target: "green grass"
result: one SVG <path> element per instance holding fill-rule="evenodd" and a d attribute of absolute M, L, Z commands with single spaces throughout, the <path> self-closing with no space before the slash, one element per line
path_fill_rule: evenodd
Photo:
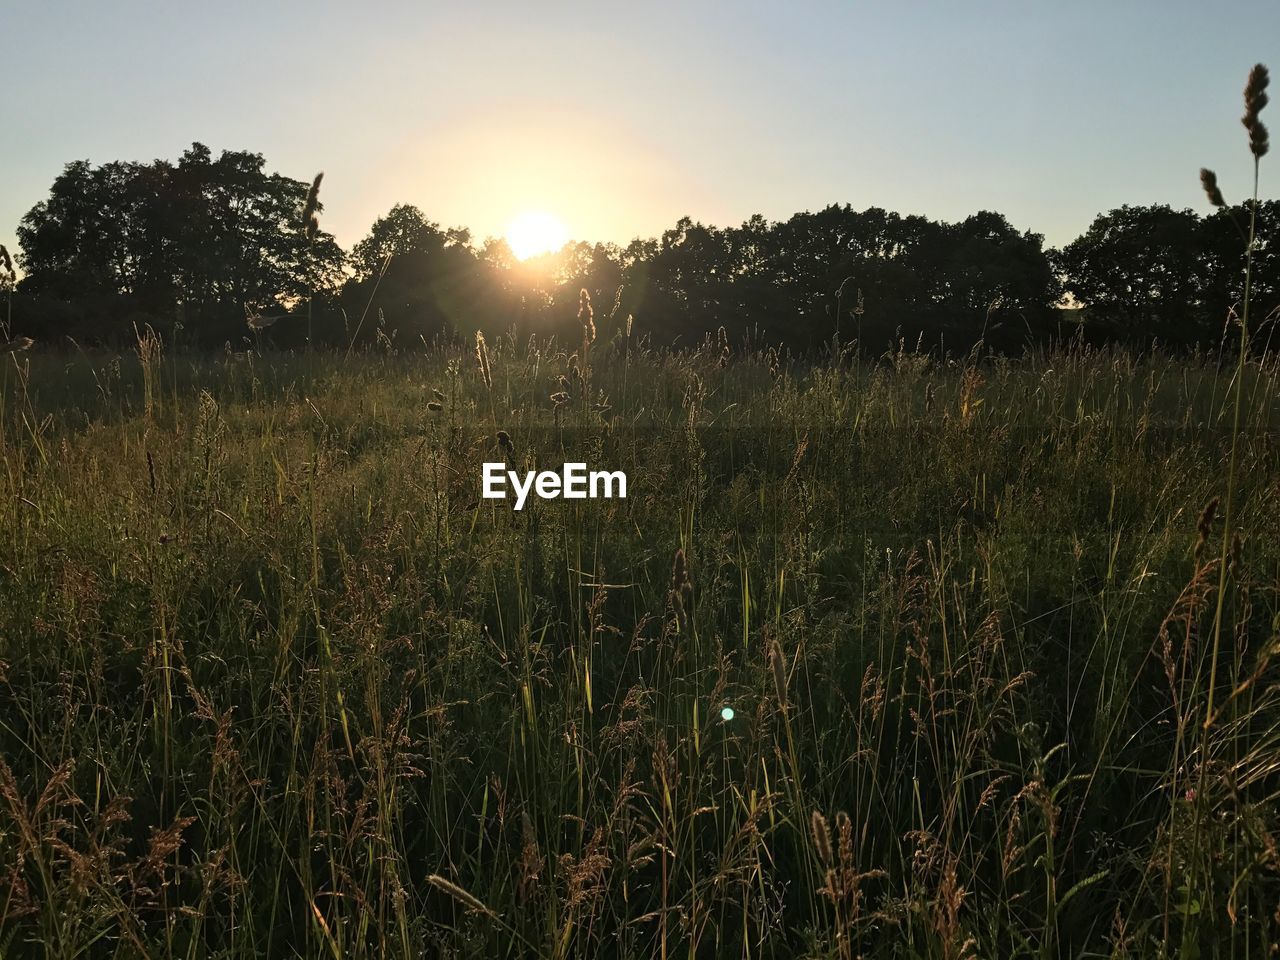
<path fill-rule="evenodd" d="M 1173 956 L 1270 957 L 1280 936 L 1280 669 L 1270 661 L 1280 632 L 1280 364 L 1245 364 L 1233 526 L 1244 534 L 1225 579 L 1219 663 L 1210 664 L 1221 518 L 1197 547 L 1202 508 L 1226 489 L 1235 361 L 1078 350 L 1011 361 L 939 362 L 915 354 L 778 367 L 774 357 L 591 345 L 587 382 L 556 414 L 549 398 L 571 367 L 563 349 L 491 339 L 491 390 L 471 354 L 178 357 L 149 342 L 136 355 L 6 356 L 0 439 L 0 957 L 855 957 Z M 522 513 L 479 497 L 480 463 L 500 459 L 495 431 L 509 432 L 522 470 L 576 460 L 629 474 L 627 500 L 532 502 Z M 690 587 L 672 587 L 676 550 L 687 555 Z M 1202 731 L 1211 674 L 1216 677 L 1213 724 Z"/>

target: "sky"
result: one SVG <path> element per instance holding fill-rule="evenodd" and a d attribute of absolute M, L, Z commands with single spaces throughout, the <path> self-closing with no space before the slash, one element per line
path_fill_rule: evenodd
<path fill-rule="evenodd" d="M 16 225 L 69 161 L 176 159 L 191 142 L 264 153 L 268 169 L 304 180 L 323 169 L 324 226 L 347 248 L 394 204 L 411 202 L 444 227 L 468 226 L 477 240 L 500 235 L 523 210 L 544 210 L 561 219 L 574 239 L 617 242 L 659 234 L 683 216 L 722 226 L 845 202 L 953 221 L 987 208 L 1061 246 L 1085 230 L 1096 214 L 1126 203 L 1206 208 L 1196 177 L 1201 165 L 1215 168 L 1229 200 L 1243 197 L 1252 170 L 1240 117 L 1246 71 L 1258 60 L 1280 69 L 1280 4 L 1275 1 L 1035 0 L 780 2 L 430 2 L 426 0 L 189 3 L 184 0 L 0 0 L 0 241 L 16 251 Z"/>

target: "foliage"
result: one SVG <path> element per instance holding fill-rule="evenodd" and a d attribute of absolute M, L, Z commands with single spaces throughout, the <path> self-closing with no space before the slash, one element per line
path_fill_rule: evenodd
<path fill-rule="evenodd" d="M 71 328 L 37 330 L 44 341 L 67 335 L 99 342 L 130 335 L 138 319 L 167 331 L 178 321 L 208 345 L 243 335 L 246 305 L 271 312 L 295 305 L 314 290 L 336 289 L 343 256 L 330 235 L 322 234 L 308 245 L 298 220 L 309 184 L 265 172 L 262 155 L 224 150 L 216 160 L 206 146 L 196 143 L 175 164 L 160 160 L 150 163 L 113 162 L 94 168 L 87 160 L 70 163 L 53 183 L 49 198 L 37 204 L 23 219 L 18 231 L 25 273 L 21 287 L 27 294 L 89 307 Z"/>
<path fill-rule="evenodd" d="M 485 282 L 481 263 L 470 247 L 468 233 L 458 230 L 443 230 L 413 206 L 398 205 L 374 223 L 369 236 L 354 246 L 350 259 L 355 276 L 344 287 L 342 299 L 347 316 L 378 316 L 382 324 L 397 332 L 403 341 L 431 340 L 495 318 L 498 311 L 484 304 L 492 292 Z M 373 323 L 363 329 L 364 338 L 353 336 L 351 342 L 370 343 L 374 338 Z"/>
<path fill-rule="evenodd" d="M 1205 219 L 1188 210 L 1176 211 L 1165 205 L 1122 207 L 1097 217 L 1086 233 L 1060 251 L 1056 261 L 1066 280 L 1066 290 L 1088 307 L 1090 321 L 1101 335 L 1136 343 L 1161 342 L 1177 346 L 1220 343 L 1232 311 L 1238 313 L 1244 284 L 1242 224 L 1249 222 L 1248 205 L 1222 209 Z M 1280 307 L 1280 262 L 1272 238 L 1280 235 L 1280 201 L 1263 201 L 1258 204 L 1259 236 L 1254 282 L 1255 296 L 1266 312 Z"/>

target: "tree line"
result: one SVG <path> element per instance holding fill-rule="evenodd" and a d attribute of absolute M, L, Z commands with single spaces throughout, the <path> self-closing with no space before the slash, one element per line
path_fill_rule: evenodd
<path fill-rule="evenodd" d="M 23 276 L 12 293 L 12 335 L 87 343 L 123 342 L 145 325 L 189 347 L 242 349 L 246 343 L 281 348 L 409 345 L 484 329 L 577 335 L 582 289 L 594 304 L 595 323 L 606 335 L 630 326 L 656 343 L 693 344 L 712 333 L 806 350 L 838 337 L 877 351 L 896 343 L 962 351 L 979 342 L 1003 352 L 1059 338 L 1180 346 L 1217 344 L 1243 287 L 1244 208 L 1223 208 L 1206 217 L 1165 205 L 1127 206 L 1099 215 L 1085 234 L 1059 250 L 1046 248 L 1041 234 L 1017 231 L 1001 214 L 982 211 L 954 224 L 839 204 L 774 222 L 756 215 L 737 227 L 714 227 L 683 218 L 659 237 L 619 244 L 574 242 L 554 253 L 519 262 L 501 238 L 477 243 L 466 229 L 444 229 L 411 205 L 396 205 L 348 252 L 303 212 L 311 184 L 267 171 L 262 154 L 211 150 L 196 142 L 176 162 L 69 163 L 17 228 Z M 1280 304 L 1280 257 L 1270 239 L 1280 223 L 1280 202 L 1260 202 L 1253 283 L 1261 315 Z"/>

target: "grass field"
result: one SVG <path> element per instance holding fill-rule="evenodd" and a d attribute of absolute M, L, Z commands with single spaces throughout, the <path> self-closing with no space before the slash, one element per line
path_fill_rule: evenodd
<path fill-rule="evenodd" d="M 424 355 L 182 357 L 145 337 L 136 353 L 5 356 L 0 444 L 0 957 L 842 957 L 1275 956 L 1280 935 L 1280 650 L 1280 366 L 1272 359 L 1246 365 L 1232 526 L 1222 520 L 1232 432 L 1234 361 L 1081 350 L 1009 360 L 942 361 L 906 352 L 872 361 L 848 353 L 806 366 L 722 347 L 670 355 L 619 342 L 569 350 L 499 338 L 482 348 Z M 481 462 L 506 459 L 524 469 L 575 460 L 628 474 L 628 499 L 510 503 L 479 499 Z"/>

